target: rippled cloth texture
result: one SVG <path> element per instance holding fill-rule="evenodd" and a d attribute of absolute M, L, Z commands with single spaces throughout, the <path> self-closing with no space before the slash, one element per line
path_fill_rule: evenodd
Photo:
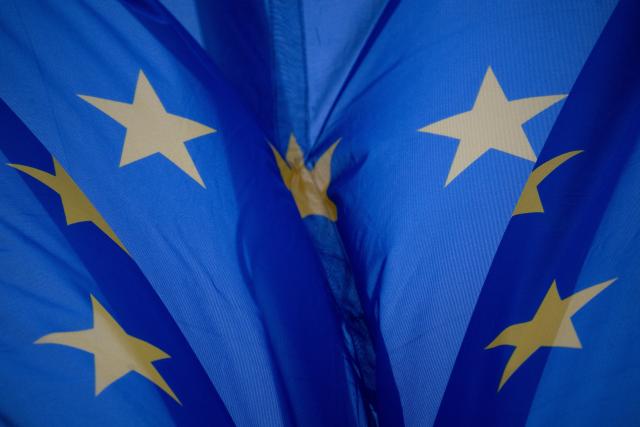
<path fill-rule="evenodd" d="M 607 419 L 623 424 L 638 417 L 631 398 L 638 393 L 635 287 L 638 279 L 636 213 L 637 163 L 637 6 L 631 1 L 433 0 L 316 1 L 252 0 L 231 2 L 202 0 L 11 1 L 0 4 L 1 157 L 2 206 L 0 216 L 4 238 L 0 268 L 7 273 L 0 291 L 1 328 L 0 415 L 10 423 L 84 424 L 355 425 L 412 426 L 484 423 L 499 425 L 554 423 L 600 425 Z M 96 349 L 61 334 L 97 329 L 109 324 L 115 345 Z M 63 172 L 77 184 L 94 210 L 72 210 L 75 200 L 47 181 Z M 140 349 L 126 353 L 131 372 L 114 371 L 104 389 L 104 357 L 120 347 Z"/>

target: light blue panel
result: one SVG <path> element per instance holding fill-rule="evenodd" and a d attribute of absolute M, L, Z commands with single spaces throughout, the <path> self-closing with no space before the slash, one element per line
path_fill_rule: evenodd
<path fill-rule="evenodd" d="M 444 188 L 444 184 L 459 141 L 455 139 L 417 132 L 419 128 L 471 109 L 487 69 L 490 65 L 508 99 L 568 93 L 608 18 L 616 2 L 585 1 L 443 1 L 404 1 L 391 4 L 380 21 L 380 27 L 365 49 L 366 53 L 340 96 L 321 136 L 320 153 L 339 136 L 343 140 L 334 161 L 334 180 L 329 192 L 339 206 L 338 224 L 363 294 L 368 298 L 372 327 L 379 327 L 389 357 L 407 425 L 428 425 L 434 420 L 470 316 L 496 250 L 533 163 L 495 150 L 488 152 Z M 563 103 L 559 103 L 528 122 L 523 126 L 535 153 L 539 153 Z M 380 389 L 380 397 L 391 392 Z"/>

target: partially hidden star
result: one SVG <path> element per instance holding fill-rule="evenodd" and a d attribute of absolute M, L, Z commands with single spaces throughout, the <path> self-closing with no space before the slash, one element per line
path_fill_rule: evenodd
<path fill-rule="evenodd" d="M 91 299 L 93 314 L 93 328 L 77 331 L 52 333 L 44 336 L 37 340 L 35 344 L 57 344 L 71 347 L 93 354 L 94 358 L 95 380 L 95 395 L 97 396 L 109 386 L 130 372 L 136 372 L 157 386 L 181 405 L 181 402 L 167 383 L 151 362 L 169 358 L 168 354 L 147 342 L 127 334 L 124 330 L 92 294 Z"/>
<path fill-rule="evenodd" d="M 527 181 L 515 208 L 513 214 L 513 216 L 531 213 L 544 213 L 544 208 L 540 196 L 538 186 L 554 171 L 568 160 L 573 157 L 583 152 L 582 150 L 575 150 L 557 156 L 542 164 L 533 170 Z"/>
<path fill-rule="evenodd" d="M 55 191 L 60 197 L 64 212 L 67 225 L 70 225 L 81 222 L 91 222 L 110 238 L 122 249 L 127 252 L 126 248 L 112 229 L 71 177 L 56 159 L 52 158 L 54 166 L 54 174 L 49 173 L 29 166 L 18 164 L 7 164 L 12 167 L 30 176 Z"/>
<path fill-rule="evenodd" d="M 471 110 L 444 119 L 423 127 L 418 131 L 454 138 L 460 140 L 445 183 L 445 187 L 488 151 L 492 149 L 534 162 L 536 161 L 536 156 L 523 129 L 522 125 L 538 114 L 566 97 L 566 95 L 557 95 L 530 97 L 509 101 L 498 81 L 490 66 L 485 75 L 473 106 Z"/>
<path fill-rule="evenodd" d="M 337 210 L 335 205 L 329 197 L 327 192 L 331 179 L 331 160 L 339 141 L 332 144 L 316 163 L 311 171 L 306 167 L 302 150 L 293 134 L 290 137 L 285 161 L 274 146 L 270 145 L 285 185 L 292 195 L 302 218 L 312 215 L 324 216 L 332 221 L 337 221 Z"/>
<path fill-rule="evenodd" d="M 560 297 L 555 280 L 552 284 L 533 318 L 529 321 L 512 325 L 503 330 L 485 349 L 490 349 L 500 346 L 513 346 L 514 349 L 505 367 L 498 386 L 498 392 L 517 370 L 539 349 L 543 347 L 559 347 L 581 349 L 582 345 L 571 319 L 577 312 L 617 279 L 614 278 L 579 291 L 564 299 Z"/>
<path fill-rule="evenodd" d="M 133 102 L 129 103 L 84 95 L 77 95 L 82 99 L 95 107 L 119 123 L 127 129 L 119 167 L 127 165 L 157 153 L 161 154 L 203 187 L 206 187 L 185 145 L 189 140 L 215 132 L 214 129 L 192 120 L 169 113 L 165 109 L 157 94 L 142 70 L 139 71 Z"/>

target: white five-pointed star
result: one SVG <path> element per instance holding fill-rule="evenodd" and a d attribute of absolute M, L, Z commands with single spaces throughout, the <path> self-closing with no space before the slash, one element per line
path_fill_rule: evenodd
<path fill-rule="evenodd" d="M 167 112 L 144 73 L 140 70 L 136 86 L 133 103 L 120 102 L 106 99 L 83 95 L 77 95 L 127 128 L 120 164 L 121 167 L 159 152 L 202 186 L 206 187 L 191 157 L 184 144 L 188 140 L 215 132 L 215 129 L 206 126 L 194 121 Z"/>
<path fill-rule="evenodd" d="M 448 174 L 445 187 L 474 162 L 490 149 L 495 149 L 525 159 L 535 162 L 536 156 L 522 128 L 523 124 L 547 108 L 565 98 L 567 95 L 557 95 L 533 97 L 509 101 L 506 97 L 490 66 L 485 75 L 475 102 L 471 110 L 439 121 L 424 127 L 420 131 L 459 139 L 460 141 Z"/>

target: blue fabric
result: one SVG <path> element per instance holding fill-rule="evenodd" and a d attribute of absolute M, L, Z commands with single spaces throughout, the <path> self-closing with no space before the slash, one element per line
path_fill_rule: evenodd
<path fill-rule="evenodd" d="M 638 221 L 638 145 L 640 134 L 640 56 L 638 52 L 640 8 L 635 1 L 621 1 L 572 90 L 539 159 L 539 164 L 570 150 L 585 150 L 575 160 L 554 172 L 553 181 L 539 187 L 545 213 L 514 216 L 503 238 L 477 304 L 454 368 L 437 420 L 440 425 L 462 425 L 474 422 L 493 425 L 573 425 L 596 426 L 604 424 L 629 425 L 637 421 L 640 371 L 637 366 L 639 347 L 635 339 L 638 321 Z M 501 373 L 514 347 L 485 348 L 506 326 L 530 320 L 554 279 L 561 298 L 566 298 L 578 291 L 613 278 L 617 280 L 572 317 L 583 349 L 541 348 L 522 364 L 500 391 L 496 392 Z"/>
<path fill-rule="evenodd" d="M 475 303 L 516 202 L 534 163 L 491 150 L 446 189 L 443 185 L 458 142 L 440 136 L 418 133 L 416 129 L 471 108 L 487 68 L 491 65 L 508 99 L 569 93 L 575 79 L 616 3 L 612 0 L 604 2 L 565 1 L 533 2 L 454 1 L 354 2 L 338 7 L 329 2 L 265 2 L 252 10 L 261 10 L 268 29 L 262 42 L 272 52 L 269 72 L 276 73 L 262 92 L 273 96 L 262 100 L 275 107 L 269 135 L 281 153 L 286 152 L 289 131 L 296 134 L 311 166 L 338 137 L 342 140 L 334 156 L 330 194 L 338 207 L 338 239 L 323 218 L 305 219 L 319 252 L 332 262 L 341 257 L 350 271 L 336 282 L 346 290 L 351 276 L 357 285 L 375 347 L 377 410 L 382 425 L 430 425 L 435 417 Z M 562 102 L 530 120 L 523 128 L 535 152 L 539 154 Z M 250 35 L 257 27 L 241 19 L 245 11 L 229 11 L 226 25 Z M 236 86 L 252 94 L 246 87 L 258 81 L 235 77 Z M 254 58 L 248 46 L 235 44 L 230 48 L 247 51 L 246 58 Z M 201 14 L 200 22 L 224 18 Z M 208 2 L 194 1 L 199 6 Z"/>
<path fill-rule="evenodd" d="M 2 278 L 0 289 L 2 329 L 0 375 L 0 418 L 6 425 L 196 425 L 203 419 L 217 420 L 220 425 L 233 425 L 225 406 L 173 319 L 131 258 L 93 224 L 85 222 L 67 226 L 59 196 L 49 188 L 9 167 L 7 163 L 28 165 L 53 174 L 51 155 L 2 101 L 0 105 L 3 133 L 0 143 L 2 166 L 0 173 L 2 196 L 1 226 L 3 239 Z M 89 354 L 63 346 L 35 346 L 34 341 L 51 332 L 70 331 L 92 328 L 91 295 L 95 296 L 107 309 L 127 332 L 153 344 L 170 355 L 170 359 L 158 362 L 157 367 L 180 401 L 180 405 L 141 377 L 128 375 L 94 398 L 93 361 Z"/>
<path fill-rule="evenodd" d="M 0 96 L 79 185 L 120 238 L 172 316 L 237 424 L 244 425 L 356 425 L 360 402 L 344 352 L 342 337 L 319 261 L 299 219 L 298 213 L 282 183 L 263 133 L 229 85 L 197 45 L 162 7 L 154 2 L 57 2 L 17 1 L 0 4 L 0 44 L 4 50 L 0 64 Z M 138 74 L 142 68 L 168 112 L 214 127 L 218 131 L 185 144 L 206 185 L 206 190 L 164 157 L 155 155 L 123 167 L 118 166 L 126 129 L 76 95 L 83 94 L 131 103 Z M 47 332 L 55 332 L 55 325 L 40 325 Z M 18 174 L 8 168 L 3 174 Z"/>
<path fill-rule="evenodd" d="M 110 2 L 11 0 L 0 3 L 0 160 L 53 171 L 52 155 L 62 164 L 124 243 L 128 256 L 91 223 L 66 225 L 59 196 L 49 188 L 11 167 L 0 168 L 1 271 L 6 272 L 0 291 L 0 422 L 34 425 L 230 425 L 376 426 L 572 424 L 576 425 L 627 424 L 639 416 L 631 399 L 638 394 L 636 326 L 637 239 L 638 133 L 637 5 L 623 0 L 600 39 L 617 0 L 455 0 L 293 1 L 123 0 Z M 460 140 L 417 130 L 471 109 L 490 66 L 508 101 L 547 95 L 570 95 L 522 124 L 537 162 L 490 149 L 446 186 L 445 182 Z M 168 112 L 217 130 L 185 143 L 206 189 L 159 153 L 120 167 L 126 129 L 77 94 L 130 103 L 142 69 Z M 91 355 L 61 345 L 34 345 L 35 339 L 50 333 L 91 327 L 91 293 L 128 332 L 166 351 L 172 358 L 153 363 L 181 399 L 181 405 L 140 375 L 128 374 L 94 397 L 94 368 Z M 497 384 L 513 347 L 484 348 L 507 326 L 531 319 L 554 278 L 562 298 L 612 277 L 619 279 L 572 318 L 584 349 L 541 348 L 496 392 Z M 295 135 L 310 169 L 336 140 L 328 195 L 338 208 L 337 222 L 316 214 L 302 219 L 280 176 L 269 142 L 284 156 L 291 133 Z M 513 216 L 514 207 L 533 168 L 569 150 L 585 150 L 539 185 L 545 213 Z"/>
<path fill-rule="evenodd" d="M 253 113 L 268 139 L 282 153 L 286 153 L 289 136 L 293 133 L 307 156 L 311 167 L 322 152 L 314 152 L 314 144 L 325 117 L 357 57 L 361 47 L 375 23 L 375 18 L 384 8 L 384 1 L 360 1 L 352 2 L 324 1 L 320 2 L 258 1 L 244 2 L 178 1 L 167 0 L 163 1 L 207 52 Z M 307 217 L 304 222 L 321 261 L 343 328 L 345 344 L 367 411 L 368 421 L 373 422 L 376 400 L 376 356 L 374 346 L 374 334 L 369 330 L 349 260 L 336 225 L 325 217 Z M 340 31 L 327 30 L 339 27 Z"/>
<path fill-rule="evenodd" d="M 616 2 L 552 1 L 495 2 L 491 1 L 406 1 L 389 3 L 364 47 L 328 117 L 314 149 L 321 153 L 339 136 L 343 141 L 334 158 L 334 180 L 329 192 L 338 207 L 338 226 L 368 313 L 370 329 L 378 334 L 377 355 L 379 412 L 386 425 L 431 425 L 434 421 L 475 304 L 518 197 L 534 163 L 492 149 L 445 187 L 446 178 L 459 142 L 452 138 L 417 132 L 422 127 L 471 109 L 489 65 L 509 100 L 568 93 L 609 16 Z M 523 127 L 534 152 L 540 153 L 562 103 L 558 103 L 530 120 Z"/>

